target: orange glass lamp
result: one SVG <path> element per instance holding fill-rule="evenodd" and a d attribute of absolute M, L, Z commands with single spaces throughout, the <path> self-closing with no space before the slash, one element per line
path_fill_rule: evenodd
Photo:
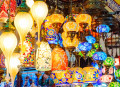
<path fill-rule="evenodd" d="M 100 81 L 103 82 L 104 82 L 108 83 L 112 81 L 113 77 L 112 75 L 103 75 L 100 77 Z"/>
<path fill-rule="evenodd" d="M 84 79 L 85 83 L 96 83 L 98 81 L 99 75 L 99 70 L 94 67 L 86 67 L 82 69 L 85 71 L 85 78 Z"/>
<path fill-rule="evenodd" d="M 68 60 L 67 55 L 63 49 L 61 48 L 54 48 L 52 52 L 52 71 L 57 71 L 66 70 L 68 66 Z"/>
<path fill-rule="evenodd" d="M 60 14 L 54 13 L 56 14 L 52 14 L 50 17 L 50 22 L 51 22 L 53 27 L 55 28 L 57 33 L 58 33 L 60 28 L 64 21 L 64 16 Z"/>
<path fill-rule="evenodd" d="M 81 15 L 77 15 L 76 20 L 76 21 L 79 25 L 79 27 L 81 23 L 87 23 L 89 25 L 85 28 L 87 29 L 91 29 L 91 23 L 92 19 L 90 15 L 88 14 L 79 14 Z M 83 25 L 83 27 L 84 27 L 84 26 Z"/>
<path fill-rule="evenodd" d="M 84 70 L 82 68 L 76 67 L 72 69 L 74 70 L 72 71 L 74 71 L 72 75 L 73 83 L 71 84 L 79 85 L 77 84 L 82 84 L 84 81 L 83 82 L 84 78 Z"/>
<path fill-rule="evenodd" d="M 10 57 L 11 57 L 14 50 L 17 45 L 17 39 L 14 33 L 10 32 L 3 32 L 0 37 L 0 47 L 6 58 L 7 64 L 6 68 L 7 68 L 6 82 L 8 83 L 10 78 L 9 77 L 9 70 L 10 66 L 9 61 L 10 63 Z"/>

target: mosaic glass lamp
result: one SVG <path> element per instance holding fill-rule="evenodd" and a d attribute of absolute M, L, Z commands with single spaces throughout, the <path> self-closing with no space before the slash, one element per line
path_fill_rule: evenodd
<path fill-rule="evenodd" d="M 108 25 L 102 24 L 100 25 L 96 28 L 96 31 L 99 33 L 108 33 L 110 31 L 110 27 Z"/>
<path fill-rule="evenodd" d="M 91 36 L 87 36 L 85 37 L 88 42 L 89 43 L 94 44 L 96 41 L 95 37 Z"/>
<path fill-rule="evenodd" d="M 96 60 L 103 60 L 103 61 L 107 58 L 107 54 L 104 52 L 95 52 L 93 55 L 93 59 Z"/>

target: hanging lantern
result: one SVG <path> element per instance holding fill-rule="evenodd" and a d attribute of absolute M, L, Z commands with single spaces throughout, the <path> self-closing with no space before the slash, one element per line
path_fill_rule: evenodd
<path fill-rule="evenodd" d="M 114 65 L 114 58 L 110 57 L 107 57 L 103 63 L 105 66 L 110 66 Z"/>
<path fill-rule="evenodd" d="M 79 43 L 79 41 L 75 36 L 72 41 L 70 38 L 70 37 L 69 37 L 65 39 L 64 37 L 63 42 L 64 47 L 77 47 Z"/>
<path fill-rule="evenodd" d="M 9 82 L 9 66 L 10 58 L 14 50 L 17 45 L 17 39 L 15 35 L 11 32 L 5 32 L 1 34 L 0 39 L 0 47 L 6 58 L 8 64 L 6 68 L 7 68 L 7 77 L 6 75 L 7 79 L 6 77 L 7 82 Z"/>
<path fill-rule="evenodd" d="M 85 37 L 88 42 L 89 43 L 94 44 L 96 41 L 95 37 L 91 36 L 87 36 Z"/>
<path fill-rule="evenodd" d="M 36 60 L 36 70 L 41 71 L 47 71 L 51 70 L 52 61 L 51 56 L 51 50 L 49 45 L 48 42 L 46 42 L 42 41 L 41 43 L 40 41 L 40 45 L 38 49 L 37 47 Z"/>
<path fill-rule="evenodd" d="M 26 0 L 26 2 L 27 6 L 31 8 L 34 3 L 34 0 Z"/>
<path fill-rule="evenodd" d="M 99 70 L 94 67 L 84 67 L 83 69 L 85 72 L 85 80 L 84 78 L 85 83 L 96 83 L 98 81 L 99 75 Z"/>
<path fill-rule="evenodd" d="M 120 77 L 120 69 L 117 69 L 115 72 L 115 76 L 118 77 Z"/>
<path fill-rule="evenodd" d="M 107 54 L 104 52 L 95 52 L 93 55 L 93 59 L 96 60 L 103 60 L 103 61 L 107 58 Z"/>
<path fill-rule="evenodd" d="M 111 75 L 102 75 L 100 78 L 101 83 L 102 82 L 107 82 L 105 83 L 110 82 L 111 82 L 113 78 L 113 76 Z"/>
<path fill-rule="evenodd" d="M 54 48 L 52 52 L 52 71 L 59 70 L 66 70 L 66 69 L 68 65 L 68 60 L 67 56 L 65 52 L 62 48 Z"/>
<path fill-rule="evenodd" d="M 108 25 L 102 24 L 100 25 L 96 28 L 96 31 L 99 33 L 108 33 L 110 31 L 110 27 Z"/>
<path fill-rule="evenodd" d="M 90 43 L 86 42 L 83 42 L 79 44 L 77 48 L 81 51 L 90 51 L 92 49 L 92 45 Z"/>
<path fill-rule="evenodd" d="M 113 67 L 110 67 L 109 72 L 109 74 L 113 74 Z M 106 67 L 102 68 L 102 72 L 104 75 L 106 71 Z"/>
<path fill-rule="evenodd" d="M 91 16 L 89 14 L 81 14 L 77 16 L 76 21 L 79 24 L 79 26 L 81 26 L 81 28 L 84 28 L 85 27 L 85 29 L 91 29 L 91 21 L 92 21 L 92 19 Z M 87 24 L 87 26 L 84 26 L 85 23 Z M 83 23 L 83 24 L 82 23 Z M 82 25 L 81 25 L 82 24 Z"/>
<path fill-rule="evenodd" d="M 13 53 L 10 59 L 10 69 L 9 70 L 12 82 L 12 87 L 14 86 L 14 81 L 17 74 L 19 70 L 18 67 L 19 64 L 20 66 L 20 59 L 19 61 L 20 54 L 18 53 Z"/>
<path fill-rule="evenodd" d="M 113 82 L 109 83 L 108 87 L 120 87 L 120 83 L 118 82 Z"/>
<path fill-rule="evenodd" d="M 55 14 L 57 13 L 53 14 L 50 16 L 50 21 L 52 24 L 52 25 L 55 29 L 58 34 L 60 28 L 64 21 L 64 16 L 60 14 Z"/>
<path fill-rule="evenodd" d="M 120 58 L 115 58 L 115 66 L 120 66 Z"/>
<path fill-rule="evenodd" d="M 69 21 L 71 22 L 67 22 L 63 25 L 63 29 L 65 32 L 72 31 L 78 32 L 79 30 L 79 25 L 75 22 Z"/>
<path fill-rule="evenodd" d="M 72 71 L 74 71 L 72 75 L 73 83 L 74 84 L 80 84 L 84 82 L 84 77 L 85 79 L 84 75 L 85 77 L 84 72 L 85 71 L 81 68 L 76 67 L 72 69 L 74 70 Z"/>
<path fill-rule="evenodd" d="M 93 55 L 96 51 L 96 49 L 91 49 L 87 54 L 87 56 L 92 57 L 93 57 Z"/>

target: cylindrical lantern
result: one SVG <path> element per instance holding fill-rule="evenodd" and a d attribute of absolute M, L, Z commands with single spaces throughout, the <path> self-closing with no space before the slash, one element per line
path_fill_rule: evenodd
<path fill-rule="evenodd" d="M 111 75 L 103 75 L 100 77 L 100 81 L 103 82 L 111 82 L 113 78 L 113 76 Z"/>
<path fill-rule="evenodd" d="M 67 55 L 63 49 L 61 48 L 54 48 L 52 52 L 52 71 L 61 70 L 66 70 L 66 69 L 68 65 L 68 60 Z"/>
<path fill-rule="evenodd" d="M 6 68 L 7 68 L 7 78 L 9 75 L 9 64 L 10 58 L 14 50 L 17 45 L 17 39 L 14 33 L 10 32 L 6 32 L 2 33 L 2 35 L 0 37 L 0 47 L 4 54 L 6 58 L 6 60 L 8 64 Z M 9 78 L 7 79 L 6 77 L 7 82 L 9 82 Z"/>
<path fill-rule="evenodd" d="M 10 69 L 9 70 L 12 82 L 12 86 L 14 86 L 14 82 L 17 72 L 18 74 L 19 68 L 18 70 L 18 65 L 20 65 L 20 59 L 19 61 L 20 54 L 18 53 L 13 53 L 10 59 Z"/>
<path fill-rule="evenodd" d="M 94 67 L 84 67 L 83 69 L 85 72 L 85 76 L 84 81 L 87 83 L 96 83 L 98 81 L 99 75 L 99 70 Z"/>
<path fill-rule="evenodd" d="M 76 67 L 72 69 L 74 70 L 74 71 L 72 75 L 73 83 L 74 84 L 79 84 L 83 83 L 84 77 L 84 70 L 82 68 Z"/>
<path fill-rule="evenodd" d="M 49 45 L 48 42 L 46 42 L 42 41 L 41 43 L 40 41 L 40 46 L 41 47 L 37 48 L 36 59 L 36 70 L 41 71 L 47 71 L 51 70 L 52 61 L 51 56 L 51 50 Z"/>

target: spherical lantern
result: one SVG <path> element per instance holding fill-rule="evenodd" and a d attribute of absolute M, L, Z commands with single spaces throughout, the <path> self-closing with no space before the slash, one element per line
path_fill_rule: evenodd
<path fill-rule="evenodd" d="M 113 76 L 111 75 L 103 75 L 100 77 L 100 81 L 103 82 L 111 82 L 113 78 Z"/>
<path fill-rule="evenodd" d="M 20 65 L 20 59 L 19 61 L 20 54 L 18 53 L 13 53 L 10 59 L 10 69 L 9 70 L 12 82 L 12 86 L 14 86 L 14 82 L 17 72 L 18 74 L 19 68 L 18 70 L 18 65 Z"/>
<path fill-rule="evenodd" d="M 110 66 L 114 65 L 114 58 L 110 57 L 107 57 L 103 63 L 105 66 Z"/>
<path fill-rule="evenodd" d="M 85 37 L 88 42 L 89 43 L 94 44 L 96 41 L 95 37 L 91 36 L 87 36 Z"/>
<path fill-rule="evenodd" d="M 95 52 L 93 55 L 93 59 L 96 60 L 103 60 L 103 61 L 107 58 L 107 54 L 104 52 Z"/>
<path fill-rule="evenodd" d="M 78 32 L 79 30 L 79 25 L 75 22 L 69 21 L 71 22 L 67 22 L 63 25 L 63 29 L 65 32 L 72 31 Z"/>
<path fill-rule="evenodd" d="M 87 23 L 89 25 L 85 28 L 87 29 L 91 29 L 91 23 L 92 19 L 90 15 L 88 14 L 79 14 L 81 15 L 77 15 L 76 21 L 80 26 L 80 23 Z"/>
<path fill-rule="evenodd" d="M 87 83 L 96 83 L 98 81 L 99 75 L 99 70 L 94 67 L 84 67 L 83 69 L 85 72 L 85 77 L 84 81 Z"/>
<path fill-rule="evenodd" d="M 67 55 L 63 49 L 61 48 L 54 48 L 52 52 L 52 71 L 61 70 L 66 70 L 66 69 L 68 65 L 68 60 Z"/>
<path fill-rule="evenodd" d="M 74 68 L 73 69 L 73 75 L 72 73 L 73 84 L 79 84 L 83 83 L 84 77 L 84 70 L 82 68 L 76 67 Z"/>
<path fill-rule="evenodd" d="M 34 0 L 26 0 L 26 2 L 27 6 L 31 8 L 34 3 Z"/>
<path fill-rule="evenodd" d="M 120 69 L 119 69 L 115 71 L 115 75 L 116 77 L 120 77 Z"/>
<path fill-rule="evenodd" d="M 49 45 L 48 42 L 46 42 L 42 41 L 41 43 L 40 41 L 40 45 L 38 49 L 37 47 L 36 60 L 36 70 L 41 71 L 47 71 L 51 70 L 52 63 L 51 54 L 51 50 Z"/>
<path fill-rule="evenodd" d="M 120 87 L 120 83 L 118 82 L 113 82 L 109 83 L 108 87 Z"/>
<path fill-rule="evenodd" d="M 110 31 L 110 27 L 108 25 L 102 24 L 100 25 L 96 28 L 96 31 L 99 33 L 108 33 Z"/>
<path fill-rule="evenodd" d="M 92 49 L 92 45 L 90 43 L 86 42 L 83 42 L 79 44 L 77 48 L 81 51 L 90 51 Z"/>
<path fill-rule="evenodd" d="M 6 58 L 8 64 L 6 68 L 7 68 L 7 77 L 9 74 L 9 66 L 10 58 L 14 50 L 17 45 L 17 39 L 15 35 L 13 34 L 15 33 L 9 32 L 5 32 L 1 34 L 0 39 L 0 47 L 4 54 Z M 8 82 L 9 82 L 8 78 L 7 81 Z"/>
<path fill-rule="evenodd" d="M 25 38 L 25 37 L 27 34 L 31 29 L 33 24 L 33 20 L 30 14 L 26 12 L 21 12 L 17 13 L 17 15 L 15 17 L 14 23 L 17 30 L 20 36 L 21 44 L 21 50 L 22 48 L 23 42 Z"/>

